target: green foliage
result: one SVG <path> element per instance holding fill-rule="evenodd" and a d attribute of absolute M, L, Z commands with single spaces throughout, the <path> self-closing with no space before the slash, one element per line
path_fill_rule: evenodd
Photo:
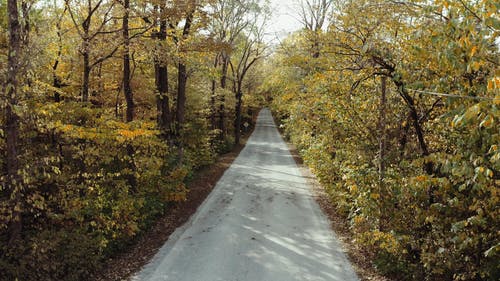
<path fill-rule="evenodd" d="M 20 280 L 81 280 L 86 278 L 92 274 L 94 269 L 98 268 L 101 261 L 102 253 L 99 245 L 100 237 L 93 237 L 83 229 L 73 228 L 74 229 L 51 230 L 47 229 L 40 232 L 33 233 L 30 240 L 25 241 L 24 245 L 16 249 L 19 252 L 14 255 L 17 260 L 12 261 L 12 264 L 8 264 L 7 269 L 1 277 L 8 280 L 15 276 Z M 1 266 L 5 269 L 5 264 Z"/>
<path fill-rule="evenodd" d="M 156 5 L 131 1 L 129 12 L 129 44 L 124 43 L 122 31 L 123 3 L 111 1 L 82 2 L 62 1 L 34 3 L 17 1 L 20 21 L 26 29 L 21 38 L 21 51 L 17 55 L 19 68 L 0 68 L 0 226 L 0 280 L 90 280 L 103 267 L 108 259 L 124 251 L 163 214 L 175 203 L 186 200 L 189 191 L 186 185 L 200 167 L 213 163 L 218 153 L 230 150 L 234 144 L 232 133 L 235 100 L 230 78 L 225 89 L 216 86 L 217 103 L 210 103 L 211 79 L 221 80 L 221 74 L 212 59 L 223 51 L 239 52 L 240 45 L 226 43 L 224 38 L 216 39 L 208 24 L 213 16 L 204 9 L 213 2 L 203 1 L 169 8 L 160 14 Z M 7 65 L 9 44 L 6 0 L 0 0 L 0 65 Z M 9 136 L 16 135 L 15 155 L 19 163 L 14 169 L 16 176 L 12 177 L 6 153 Z M 185 104 L 178 103 L 179 77 L 180 63 L 185 65 L 188 78 Z M 244 84 L 245 99 L 242 111 L 259 106 L 257 99 L 248 95 L 259 87 L 257 82 Z M 124 56 L 126 48 L 129 53 L 131 94 L 124 98 Z M 4 93 L 13 85 L 5 85 L 9 73 L 16 77 L 19 86 L 11 98 Z M 88 69 L 88 102 L 82 102 L 83 70 Z M 224 131 L 210 124 L 212 114 L 224 115 Z M 170 19 L 165 36 L 161 41 L 157 37 L 163 16 Z M 14 120 L 15 133 L 6 129 L 7 119 Z M 160 83 L 167 89 L 159 104 Z M 125 117 L 132 102 L 134 106 L 131 119 Z M 12 118 L 6 110 L 10 104 L 17 118 Z M 163 80 L 159 82 L 159 67 L 164 67 Z M 252 112 L 243 119 L 252 124 Z M 188 15 L 192 16 L 191 27 L 186 27 Z M 85 35 L 85 23 L 89 23 L 89 34 Z M 217 112 L 211 110 L 210 106 L 217 106 Z M 84 55 L 90 56 L 86 65 Z M 88 38 L 91 46 L 84 43 Z M 183 117 L 177 115 L 182 109 Z"/>
<path fill-rule="evenodd" d="M 146 229 L 153 218 L 164 211 L 168 202 L 185 200 L 187 192 L 184 181 L 192 166 L 177 168 L 168 165 L 170 154 L 165 142 L 159 138 L 154 124 L 140 121 L 129 123 L 117 122 L 101 110 L 82 106 L 78 103 L 33 104 L 36 110 L 29 136 L 32 145 L 23 149 L 26 153 L 21 157 L 34 160 L 26 162 L 23 171 L 26 189 L 23 194 L 26 198 L 23 213 L 31 219 L 25 228 L 26 237 L 22 246 L 9 259 L 10 248 L 3 248 L 2 278 L 11 279 L 17 276 L 23 280 L 61 280 L 80 280 L 99 267 L 104 258 L 114 252 L 119 245 L 130 240 L 141 231 Z M 2 222 L 5 226 L 9 224 L 8 200 L 2 203 Z M 41 266 L 40 271 L 29 267 L 34 265 Z M 7 246 L 6 240 L 2 238 L 2 248 Z"/>
<path fill-rule="evenodd" d="M 322 46 L 319 59 L 312 56 L 306 34 L 296 34 L 287 39 L 272 63 L 271 70 L 264 84 L 272 96 L 272 108 L 280 118 L 285 133 L 298 147 L 305 161 L 312 169 L 325 187 L 338 211 L 347 218 L 356 241 L 375 253 L 374 267 L 398 280 L 496 280 L 500 277 L 499 258 L 499 199 L 498 188 L 500 181 L 499 127 L 500 83 L 498 68 L 498 32 L 494 19 L 499 7 L 495 1 L 482 1 L 475 6 L 466 1 L 449 1 L 419 2 L 414 5 L 381 0 L 377 1 L 348 1 L 339 5 L 329 30 L 318 35 Z M 380 76 L 387 76 L 386 127 L 382 133 L 379 121 L 380 99 Z M 380 159 L 379 140 L 383 133 L 386 140 L 385 169 L 382 179 L 379 168 Z M 423 152 L 411 112 L 413 105 L 428 153 Z M 440 97 L 436 93 L 452 95 Z"/>

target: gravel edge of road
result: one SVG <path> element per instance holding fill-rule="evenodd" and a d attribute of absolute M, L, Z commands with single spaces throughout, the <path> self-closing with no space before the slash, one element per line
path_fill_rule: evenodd
<path fill-rule="evenodd" d="M 329 219 L 331 227 L 335 233 L 341 245 L 358 277 L 362 281 L 393 281 L 377 272 L 377 271 L 372 265 L 371 257 L 373 257 L 373 255 L 355 243 L 352 239 L 352 234 L 348 227 L 348 222 L 336 212 L 335 207 L 331 204 L 331 200 L 323 187 L 314 174 L 304 162 L 295 146 L 285 138 L 281 128 L 279 130 L 286 144 L 300 171 L 312 189 L 314 198 L 327 218 Z M 278 126 L 279 123 L 275 118 L 275 122 Z"/>

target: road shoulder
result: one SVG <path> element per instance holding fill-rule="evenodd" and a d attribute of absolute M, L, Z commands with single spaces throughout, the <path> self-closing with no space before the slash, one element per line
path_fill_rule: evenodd
<path fill-rule="evenodd" d="M 358 245 L 353 240 L 353 236 L 349 229 L 347 220 L 339 215 L 336 211 L 328 195 L 316 177 L 304 163 L 297 150 L 296 147 L 285 139 L 286 144 L 300 171 L 311 187 L 313 192 L 313 196 L 323 212 L 327 217 L 330 222 L 330 226 L 334 231 L 341 245 L 358 277 L 362 281 L 391 281 L 391 280 L 379 274 L 372 265 L 372 260 L 373 255 Z"/>

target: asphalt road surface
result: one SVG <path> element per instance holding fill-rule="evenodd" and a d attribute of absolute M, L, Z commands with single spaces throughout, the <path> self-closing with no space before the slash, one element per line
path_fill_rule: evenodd
<path fill-rule="evenodd" d="M 220 180 L 210 195 L 187 224 L 176 230 L 167 242 L 149 264 L 140 272 L 135 275 L 131 280 L 213 281 L 309 281 L 353 281 L 358 279 L 330 228 L 329 223 L 312 196 L 310 188 L 301 174 L 286 145 L 278 132 L 269 110 L 264 108 L 259 115 L 256 128 L 243 150 Z"/>

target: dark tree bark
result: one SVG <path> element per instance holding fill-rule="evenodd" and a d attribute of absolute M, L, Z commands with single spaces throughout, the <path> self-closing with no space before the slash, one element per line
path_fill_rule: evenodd
<path fill-rule="evenodd" d="M 83 58 L 83 75 L 82 84 L 81 97 L 83 102 L 87 102 L 89 98 L 90 76 L 91 71 L 90 60 L 90 44 L 89 40 L 85 39 L 84 38 L 82 54 Z M 86 31 L 88 36 L 88 26 Z"/>
<path fill-rule="evenodd" d="M 254 2 L 217 0 L 212 2 L 212 7 L 214 11 L 213 18 L 216 21 L 215 34 L 216 39 L 226 44 L 231 48 L 236 49 L 235 43 L 245 29 L 249 28 L 254 22 L 256 18 L 256 7 Z M 226 103 L 225 95 L 220 95 L 217 102 L 218 102 L 216 126 L 220 131 L 218 137 L 222 141 L 226 136 L 228 132 L 227 128 Z M 230 58 L 230 54 L 225 50 L 221 50 L 219 54 L 219 65 L 221 72 L 220 84 L 222 89 L 226 89 L 226 83 Z"/>
<path fill-rule="evenodd" d="M 224 138 L 226 133 L 225 118 L 225 98 L 224 94 L 220 96 L 219 115 L 219 122 L 218 127 L 220 130 L 219 140 L 223 140 Z M 220 84 L 223 90 L 227 88 L 227 77 L 229 62 L 229 58 L 226 54 L 222 54 L 222 72 Z"/>
<path fill-rule="evenodd" d="M 187 67 L 185 62 L 181 60 L 178 64 L 177 91 L 177 101 L 176 112 L 175 133 L 177 142 L 179 165 L 182 165 L 183 161 L 183 147 L 182 132 L 184 127 L 185 121 L 186 90 L 188 77 L 187 71 Z M 185 40 L 190 33 L 195 10 L 193 9 L 188 13 L 186 17 L 182 34 L 182 39 Z M 177 44 L 180 44 L 178 40 L 174 38 Z"/>
<path fill-rule="evenodd" d="M 317 35 L 315 35 L 314 42 L 312 46 L 312 57 L 316 59 L 317 58 L 319 58 L 320 54 L 320 47 L 319 40 Z"/>
<path fill-rule="evenodd" d="M 81 93 L 81 99 L 84 103 L 89 101 L 90 82 L 90 75 L 93 68 L 113 56 L 120 48 L 122 43 L 118 44 L 112 48 L 110 52 L 98 58 L 93 58 L 91 61 L 91 48 L 93 39 L 97 36 L 102 33 L 107 23 L 112 19 L 111 15 L 114 5 L 118 3 L 113 1 L 109 2 L 109 6 L 104 10 L 104 15 L 100 15 L 99 19 L 103 20 L 97 24 L 98 26 L 96 29 L 91 31 L 92 19 L 97 10 L 106 3 L 104 0 L 99 0 L 92 5 L 92 1 L 87 1 L 87 13 L 82 23 L 78 22 L 72 9 L 74 4 L 69 0 L 65 0 L 67 10 L 79 35 L 82 40 L 82 44 L 80 52 L 83 58 L 83 69 Z"/>
<path fill-rule="evenodd" d="M 420 148 L 423 156 L 429 156 L 429 151 L 426 142 L 425 142 L 423 130 L 420 123 L 418 114 L 413 98 L 410 96 L 405 88 L 404 83 L 394 78 L 393 81 L 398 88 L 401 96 L 409 108 L 413 126 L 415 130 Z"/>
<path fill-rule="evenodd" d="M 180 136 L 183 127 L 185 122 L 185 113 L 186 91 L 187 81 L 188 77 L 187 72 L 187 68 L 185 62 L 181 61 L 178 65 L 178 80 L 177 99 L 176 122 L 176 132 L 177 136 Z M 186 18 L 185 24 L 183 30 L 182 36 L 185 38 L 189 35 L 191 27 L 194 14 L 194 11 L 191 11 Z"/>
<path fill-rule="evenodd" d="M 405 84 L 400 78 L 395 76 L 395 66 L 378 56 L 372 55 L 372 61 L 380 66 L 389 72 L 383 75 L 385 75 L 389 77 L 397 88 L 399 94 L 403 99 L 407 106 L 408 107 L 412 123 L 416 133 L 421 152 L 423 156 L 428 156 L 429 152 L 427 144 L 425 140 L 424 135 L 423 129 L 420 123 L 419 115 L 413 99 L 406 89 Z M 426 163 L 424 168 L 427 174 L 433 174 L 433 164 L 430 162 Z"/>
<path fill-rule="evenodd" d="M 61 80 L 57 75 L 56 72 L 59 61 L 59 59 L 57 59 L 54 64 L 53 67 L 53 87 L 59 89 L 60 89 L 62 85 Z M 54 91 L 54 101 L 56 102 L 60 102 L 61 100 L 61 96 L 59 92 L 58 91 Z"/>
<path fill-rule="evenodd" d="M 81 52 L 83 57 L 83 75 L 82 82 L 81 97 L 83 102 L 87 102 L 89 97 L 90 77 L 91 68 L 90 61 L 90 29 L 91 21 L 93 14 L 94 10 L 91 5 L 91 1 L 88 1 L 88 5 L 87 8 L 88 12 L 87 16 L 81 25 L 83 32 L 82 40 L 83 40 L 82 44 L 82 48 Z"/>
<path fill-rule="evenodd" d="M 21 182 L 19 174 L 19 146 L 20 135 L 20 119 L 14 109 L 19 103 L 18 90 L 19 83 L 18 78 L 20 67 L 20 57 L 22 46 L 21 33 L 22 33 L 19 15 L 17 0 L 8 0 L 7 4 L 8 18 L 9 38 L 8 61 L 6 87 L 5 89 L 7 94 L 6 100 L 5 117 L 5 137 L 6 147 L 5 151 L 6 165 L 6 189 L 10 194 L 13 210 L 12 215 L 12 219 L 9 226 L 9 240 L 8 244 L 11 245 L 20 239 L 23 225 L 22 218 L 22 205 Z"/>
<path fill-rule="evenodd" d="M 170 108 L 168 93 L 169 89 L 168 84 L 168 70 L 167 63 L 160 60 L 155 60 L 155 76 L 156 88 L 158 92 L 157 101 L 157 120 L 158 126 L 162 132 L 162 136 L 167 139 L 170 138 L 171 133 L 171 129 L 172 118 Z M 163 6 L 160 10 L 161 18 L 159 26 L 159 32 L 155 35 L 157 39 L 161 42 L 166 40 L 167 36 L 167 22 L 164 14 L 165 12 Z"/>
<path fill-rule="evenodd" d="M 408 93 L 403 82 L 393 77 L 393 81 L 398 88 L 400 94 L 405 101 L 410 111 L 410 115 L 411 117 L 413 126 L 415 130 L 420 148 L 423 156 L 427 156 L 430 154 L 428 148 L 427 143 L 425 142 L 423 129 L 420 123 L 420 119 L 413 99 Z M 432 161 L 426 161 L 424 165 L 424 171 L 429 175 L 435 175 L 434 164 Z M 431 185 L 428 191 L 428 198 L 429 196 L 428 204 L 429 206 L 435 202 L 435 186 Z"/>
<path fill-rule="evenodd" d="M 235 145 L 240 143 L 241 134 L 240 130 L 241 126 L 241 118 L 242 96 L 243 94 L 242 89 L 244 80 L 248 71 L 261 57 L 258 51 L 254 54 L 253 45 L 254 42 L 251 42 L 246 45 L 242 56 L 240 60 L 236 69 L 235 70 L 233 66 L 230 62 L 231 69 L 233 73 L 234 81 L 233 91 L 235 95 L 236 100 L 234 122 L 234 129 Z M 250 59 L 253 53 L 254 57 Z"/>
<path fill-rule="evenodd" d="M 210 107 L 210 119 L 211 129 L 214 130 L 217 128 L 216 117 L 217 113 L 216 102 L 216 89 L 217 83 L 215 78 L 213 78 L 211 82 L 211 86 Z M 214 69 L 218 68 L 220 54 L 217 54 L 214 60 Z"/>
<path fill-rule="evenodd" d="M 123 64 L 123 86 L 124 94 L 127 106 L 126 111 L 126 122 L 132 122 L 134 119 L 134 111 L 135 107 L 134 102 L 133 93 L 131 85 L 130 52 L 129 20 L 129 16 L 130 0 L 123 0 L 124 15 L 122 21 L 122 33 L 124 45 Z M 135 150 L 132 144 L 127 144 L 127 153 L 130 158 L 130 168 L 132 172 L 127 178 L 129 184 L 133 193 L 137 193 L 137 180 L 135 174 L 137 168 L 135 164 L 134 159 Z"/>
<path fill-rule="evenodd" d="M 58 45 L 58 49 L 57 56 L 52 67 L 53 73 L 52 72 L 53 80 L 53 87 L 57 89 L 59 89 L 63 86 L 62 83 L 60 76 L 59 78 L 56 72 L 60 62 L 61 58 L 63 45 L 62 44 L 62 33 L 61 24 L 62 20 L 67 8 L 65 6 L 65 8 L 62 14 L 59 18 L 56 24 L 57 29 Z M 59 102 L 61 101 L 61 97 L 59 92 L 58 91 L 54 91 L 54 100 L 55 102 Z"/>
<path fill-rule="evenodd" d="M 83 76 L 82 89 L 81 94 L 83 103 L 84 102 L 88 102 L 89 98 L 90 77 L 91 68 L 89 65 L 89 55 L 90 54 L 86 53 L 83 55 L 84 59 L 84 67 Z"/>
<path fill-rule="evenodd" d="M 124 43 L 123 66 L 123 86 L 124 94 L 127 106 L 126 111 L 126 122 L 131 122 L 134 118 L 134 112 L 135 108 L 132 89 L 131 84 L 130 53 L 130 48 L 129 25 L 129 16 L 130 0 L 123 0 L 124 11 L 122 26 L 122 30 Z"/>
<path fill-rule="evenodd" d="M 429 156 L 430 154 L 427 144 L 424 137 L 424 131 L 421 125 L 420 119 L 414 100 L 405 88 L 405 84 L 400 77 L 396 77 L 395 72 L 395 66 L 391 63 L 386 61 L 382 58 L 378 56 L 372 55 L 372 61 L 376 64 L 380 66 L 389 72 L 383 75 L 385 75 L 389 77 L 397 88 L 399 94 L 403 99 L 409 110 L 409 116 L 410 116 L 412 125 L 415 131 L 422 156 Z M 430 175 L 434 175 L 436 172 L 434 168 L 434 163 L 431 161 L 426 161 L 423 168 L 426 174 Z M 428 195 L 429 199 L 428 204 L 429 206 L 434 203 L 435 199 L 434 191 L 436 186 L 431 186 L 428 191 Z M 406 135 L 403 143 L 404 145 L 406 142 Z"/>
<path fill-rule="evenodd" d="M 379 186 L 382 186 L 385 175 L 386 165 L 385 166 L 386 148 L 386 78 L 384 75 L 381 79 L 381 95 L 380 99 L 379 118 L 379 128 L 380 132 L 379 143 L 379 151 L 380 155 L 379 164 Z"/>
<path fill-rule="evenodd" d="M 158 91 L 157 104 L 157 111 L 158 113 L 157 120 L 159 127 L 162 131 L 164 136 L 167 137 L 170 135 L 170 129 L 172 121 L 168 93 L 168 69 L 166 65 L 158 64 L 155 66 L 156 78 L 156 86 Z"/>
<path fill-rule="evenodd" d="M 184 125 L 185 121 L 185 113 L 186 93 L 187 79 L 188 77 L 185 63 L 178 63 L 178 85 L 177 98 L 176 121 L 176 132 L 178 136 L 179 136 Z"/>
<path fill-rule="evenodd" d="M 240 143 L 241 133 L 241 118 L 242 98 L 242 93 L 241 84 L 238 84 L 238 89 L 236 93 L 236 98 L 235 117 L 234 129 L 235 131 L 235 144 L 239 144 Z"/>
<path fill-rule="evenodd" d="M 403 157 L 404 155 L 404 151 L 406 147 L 407 141 L 407 136 L 410 128 L 411 122 L 411 116 L 407 115 L 405 125 L 400 128 L 400 132 L 399 147 L 401 152 L 400 153 L 400 157 Z"/>

